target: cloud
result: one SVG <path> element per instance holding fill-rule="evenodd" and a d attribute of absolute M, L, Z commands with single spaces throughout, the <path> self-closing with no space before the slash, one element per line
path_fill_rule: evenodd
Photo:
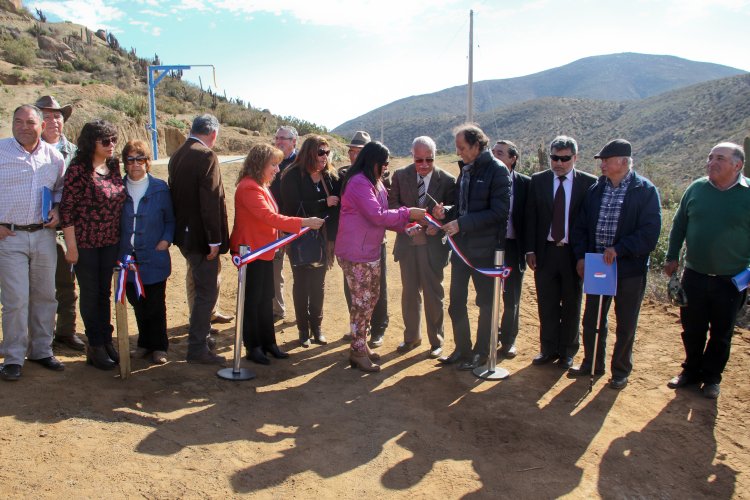
<path fill-rule="evenodd" d="M 121 19 L 125 16 L 125 12 L 111 4 L 105 4 L 104 0 L 69 0 L 55 1 L 48 0 L 44 1 L 33 1 L 25 3 L 30 10 L 39 9 L 46 13 L 52 14 L 61 19 L 85 26 L 94 30 L 102 28 L 111 31 L 118 32 L 110 23 Z"/>
<path fill-rule="evenodd" d="M 152 17 L 165 17 L 168 15 L 166 12 L 153 10 L 149 9 L 144 9 L 140 11 L 139 10 L 139 14 Z"/>

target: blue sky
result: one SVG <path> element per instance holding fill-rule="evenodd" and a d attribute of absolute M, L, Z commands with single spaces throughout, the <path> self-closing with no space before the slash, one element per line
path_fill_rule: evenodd
<path fill-rule="evenodd" d="M 164 64 L 212 64 L 216 67 L 217 87 L 213 85 L 210 68 L 196 68 L 185 73 L 186 78 L 212 87 L 279 115 L 293 115 L 331 128 L 394 100 L 467 83 L 469 10 L 474 8 L 474 81 L 521 76 L 563 65 L 586 56 L 623 52 L 666 54 L 750 70 L 750 0 L 528 0 L 465 1 L 461 0 L 200 0 L 48 0 L 24 2 L 29 9 L 41 8 L 51 20 L 66 20 L 114 32 L 123 47 L 135 47 L 140 57 L 158 55 Z"/>

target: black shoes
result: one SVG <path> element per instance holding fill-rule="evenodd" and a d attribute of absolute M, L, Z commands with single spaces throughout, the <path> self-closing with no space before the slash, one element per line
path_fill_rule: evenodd
<path fill-rule="evenodd" d="M 299 338 L 300 346 L 304 348 L 309 348 L 311 344 L 310 338 L 309 336 L 309 332 L 305 331 L 306 332 L 300 331 L 298 333 Z"/>
<path fill-rule="evenodd" d="M 463 359 L 463 353 L 457 350 L 456 350 L 448 356 L 438 358 L 438 362 L 445 365 L 455 364 L 456 363 Z"/>
<path fill-rule="evenodd" d="M 486 363 L 486 357 L 479 354 L 473 354 L 470 359 L 462 363 L 458 367 L 457 369 L 466 371 L 473 370 Z"/>
<path fill-rule="evenodd" d="M 47 358 L 35 359 L 29 359 L 29 361 L 36 363 L 48 369 L 55 371 L 63 371 L 65 368 L 64 364 L 58 360 L 55 356 L 45 357 Z"/>
<path fill-rule="evenodd" d="M 313 341 L 315 344 L 322 345 L 327 345 L 328 343 L 326 338 L 319 328 L 315 329 L 315 327 L 312 332 L 313 336 Z"/>
<path fill-rule="evenodd" d="M 567 370 L 571 368 L 573 364 L 573 358 L 571 357 L 560 357 L 557 361 L 557 365 L 561 368 Z"/>
<path fill-rule="evenodd" d="M 6 381 L 16 381 L 20 379 L 21 375 L 21 365 L 15 364 L 4 364 L 0 370 L 0 378 Z"/>
<path fill-rule="evenodd" d="M 114 369 L 116 365 L 115 361 L 111 359 L 105 347 L 106 346 L 91 346 L 89 345 L 86 352 L 86 362 L 101 370 L 110 370 Z"/>
<path fill-rule="evenodd" d="M 221 366 L 226 366 L 226 360 L 224 356 L 217 355 L 213 352 L 207 349 L 205 351 L 199 354 L 188 354 L 186 358 L 186 362 L 193 364 L 213 364 Z"/>
<path fill-rule="evenodd" d="M 703 386 L 702 391 L 705 398 L 712 399 L 717 399 L 720 394 L 720 383 L 705 383 Z"/>
<path fill-rule="evenodd" d="M 422 339 L 416 339 L 418 340 L 407 342 L 403 342 L 398 345 L 397 350 L 400 353 L 406 353 L 418 347 L 422 344 Z"/>
<path fill-rule="evenodd" d="M 281 351 L 277 344 L 273 344 L 264 349 L 265 353 L 270 353 L 274 358 L 279 359 L 284 359 L 289 358 L 290 355 L 287 352 Z"/>
<path fill-rule="evenodd" d="M 119 364 L 120 360 L 119 354 L 118 352 L 114 347 L 112 342 L 109 342 L 104 345 L 104 347 L 107 353 L 111 360 L 115 362 L 115 364 Z"/>
<path fill-rule="evenodd" d="M 54 342 L 61 345 L 65 346 L 77 351 L 84 351 L 87 345 L 79 338 L 74 334 L 69 335 L 55 336 L 54 338 Z"/>
<path fill-rule="evenodd" d="M 667 384 L 668 388 L 675 389 L 690 385 L 697 384 L 698 380 L 690 375 L 683 371 L 678 375 L 672 378 Z"/>
<path fill-rule="evenodd" d="M 512 344 L 508 346 L 503 345 L 499 352 L 503 356 L 508 359 L 512 359 L 516 357 L 517 355 L 517 349 L 515 345 L 516 344 Z"/>
<path fill-rule="evenodd" d="M 582 364 L 571 368 L 567 372 L 572 376 L 591 376 L 591 366 Z M 594 375 L 599 376 L 604 375 L 605 371 L 604 369 L 595 369 Z"/>
<path fill-rule="evenodd" d="M 628 378 L 626 377 L 612 377 L 614 378 L 610 379 L 609 384 L 610 388 L 617 390 L 620 390 L 627 386 L 628 382 Z"/>
<path fill-rule="evenodd" d="M 532 364 L 537 365 L 543 365 L 548 363 L 554 361 L 560 357 L 556 354 L 547 354 L 541 353 L 533 357 Z"/>
<path fill-rule="evenodd" d="M 253 362 L 264 365 L 270 365 L 270 360 L 264 353 L 262 347 L 256 347 L 251 349 L 251 351 L 246 355 L 246 359 Z"/>

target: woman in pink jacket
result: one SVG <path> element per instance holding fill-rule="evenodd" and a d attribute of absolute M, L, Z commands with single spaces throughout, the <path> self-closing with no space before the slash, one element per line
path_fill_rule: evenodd
<path fill-rule="evenodd" d="M 252 251 L 278 239 L 278 231 L 298 233 L 302 227 L 320 228 L 324 221 L 315 217 L 306 218 L 290 217 L 279 214 L 278 204 L 268 188 L 279 170 L 279 164 L 283 158 L 282 151 L 270 145 L 260 144 L 251 147 L 238 178 L 235 196 L 235 219 L 230 241 L 230 249 L 237 254 L 240 245 L 248 245 Z M 273 320 L 272 300 L 274 296 L 273 265 L 274 250 L 270 250 L 247 265 L 244 310 L 243 339 L 247 352 L 246 359 L 261 364 L 270 364 L 266 352 L 279 359 L 290 357 L 287 353 L 280 350 L 276 342 Z"/>
<path fill-rule="evenodd" d="M 380 357 L 369 349 L 366 342 L 368 325 L 379 294 L 380 278 L 380 249 L 386 229 L 402 232 L 409 220 L 422 220 L 425 214 L 425 209 L 402 207 L 388 210 L 387 191 L 380 180 L 389 163 L 389 150 L 378 141 L 367 143 L 347 173 L 342 189 L 339 236 L 336 240 L 335 253 L 351 291 L 350 323 L 354 324 L 354 332 L 351 343 L 350 361 L 351 367 L 370 372 L 380 371 L 380 366 L 371 362 Z"/>

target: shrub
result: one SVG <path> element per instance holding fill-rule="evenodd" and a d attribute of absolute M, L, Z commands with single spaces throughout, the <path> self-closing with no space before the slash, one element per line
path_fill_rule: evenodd
<path fill-rule="evenodd" d="M 58 60 L 57 63 L 57 69 L 63 72 L 67 73 L 71 73 L 75 71 L 75 69 L 71 63 L 67 61 L 62 60 Z"/>
<path fill-rule="evenodd" d="M 146 116 L 147 110 L 147 104 L 145 96 L 126 94 L 113 97 L 114 98 L 104 98 L 98 99 L 98 102 L 103 105 L 122 112 L 126 114 L 129 118 L 139 119 Z"/>
<path fill-rule="evenodd" d="M 171 126 L 172 126 L 181 130 L 183 130 L 187 128 L 186 124 L 182 121 L 174 117 L 171 117 L 166 120 L 165 124 Z"/>
<path fill-rule="evenodd" d="M 36 59 L 36 44 L 34 40 L 23 37 L 18 39 L 13 39 L 7 40 L 2 43 L 2 47 L 6 54 L 6 60 L 11 63 L 16 65 L 30 67 Z"/>
<path fill-rule="evenodd" d="M 51 71 L 47 70 L 42 70 L 32 77 L 32 82 L 36 84 L 43 84 L 48 87 L 57 83 L 57 78 Z"/>

